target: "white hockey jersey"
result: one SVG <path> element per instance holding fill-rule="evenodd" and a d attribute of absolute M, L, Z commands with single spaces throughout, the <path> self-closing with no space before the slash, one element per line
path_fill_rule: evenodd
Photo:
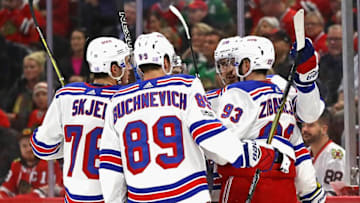
<path fill-rule="evenodd" d="M 269 79 L 265 81 L 247 81 L 235 83 L 228 86 L 224 89 L 220 97 L 219 106 L 216 112 L 222 122 L 236 135 L 241 139 L 256 139 L 262 142 L 266 142 L 266 137 L 269 133 L 278 108 L 280 107 L 283 89 L 272 83 L 273 79 Z M 279 149 L 282 152 L 286 154 L 295 161 L 296 171 L 295 185 L 297 190 L 298 195 L 302 196 L 319 192 L 317 189 L 315 171 L 312 165 L 310 155 L 303 142 L 300 129 L 296 125 L 296 118 L 299 102 L 304 103 L 306 100 L 299 98 L 305 95 L 292 89 L 288 96 L 286 104 L 275 133 L 276 135 L 272 141 L 272 145 Z M 314 112 L 312 116 L 306 115 L 300 118 L 310 119 L 316 119 L 320 114 Z M 283 78 L 278 78 L 277 84 L 281 80 L 285 81 L 283 88 L 285 88 L 286 82 Z M 311 104 L 319 104 L 321 109 L 321 102 L 317 103 L 311 100 Z M 303 103 L 299 105 L 305 106 Z"/>
<path fill-rule="evenodd" d="M 331 196 L 336 195 L 335 191 L 333 189 L 330 184 L 330 182 L 337 181 L 344 181 L 345 165 L 345 150 L 340 146 L 330 140 L 321 148 L 321 149 L 317 155 L 312 158 L 313 163 L 316 170 L 316 175 L 319 181 L 323 186 L 327 194 Z M 311 150 L 311 146 L 309 149 Z"/>
<path fill-rule="evenodd" d="M 288 96 L 292 100 L 296 107 L 296 117 L 298 121 L 302 122 L 311 123 L 316 121 L 321 115 L 325 107 L 325 103 L 320 96 L 320 92 L 315 82 L 312 86 L 305 88 L 296 89 L 292 86 L 290 89 Z M 267 80 L 276 85 L 283 91 L 286 89 L 287 80 L 278 75 L 266 75 Z"/>
<path fill-rule="evenodd" d="M 35 130 L 31 140 L 32 147 L 35 155 L 42 159 L 48 160 L 53 159 L 64 158 L 63 175 L 65 190 L 65 202 L 103 202 L 103 197 L 99 180 L 99 149 L 104 123 L 105 113 L 111 97 L 121 86 L 104 86 L 92 85 L 85 83 L 72 83 L 58 90 L 47 112 L 42 125 L 36 130 Z"/>
<path fill-rule="evenodd" d="M 100 159 L 100 180 L 103 188 L 105 201 L 112 202 L 122 201 L 125 195 L 118 186 L 126 180 L 128 202 L 209 202 L 210 198 L 206 178 L 206 171 L 204 155 L 200 147 L 204 150 L 205 154 L 221 164 L 232 163 L 242 154 L 241 143 L 235 136 L 230 135 L 228 131 L 216 117 L 205 97 L 204 90 L 199 79 L 186 75 L 176 75 L 157 78 L 132 84 L 121 89 L 114 96 L 108 110 L 101 146 Z M 121 162 L 111 161 L 110 157 L 121 158 Z"/>

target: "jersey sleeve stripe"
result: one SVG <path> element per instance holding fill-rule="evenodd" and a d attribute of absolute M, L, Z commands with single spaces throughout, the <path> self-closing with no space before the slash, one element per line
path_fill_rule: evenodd
<path fill-rule="evenodd" d="M 106 162 L 120 166 L 122 166 L 122 160 L 119 158 L 111 156 L 103 155 L 100 156 L 100 161 L 102 162 Z"/>
<path fill-rule="evenodd" d="M 297 166 L 303 162 L 303 161 L 307 160 L 311 160 L 311 158 L 309 154 L 304 155 L 302 156 L 297 158 L 295 162 L 295 166 Z"/>
<path fill-rule="evenodd" d="M 304 143 L 301 143 L 301 144 L 294 146 L 296 160 L 295 162 L 295 166 L 297 166 L 303 162 L 303 161 L 307 160 L 311 160 L 311 157 L 309 152 Z"/>
<path fill-rule="evenodd" d="M 207 139 L 227 129 L 226 128 L 226 127 L 222 125 L 222 124 L 219 120 L 215 119 L 213 120 L 206 120 L 200 121 L 195 123 L 190 126 L 190 131 L 193 137 L 193 138 L 196 142 L 198 144 L 206 139 Z"/>
<path fill-rule="evenodd" d="M 210 124 L 206 124 L 198 128 L 192 132 L 193 136 L 193 139 L 196 139 L 196 137 L 206 132 L 215 128 L 223 127 L 221 123 L 208 123 Z"/>
<path fill-rule="evenodd" d="M 297 157 L 301 156 L 305 154 L 309 154 L 309 151 L 305 148 L 295 151 L 295 156 Z"/>
<path fill-rule="evenodd" d="M 173 184 L 162 186 L 150 188 L 143 188 L 141 189 L 128 186 L 129 191 L 128 194 L 129 202 L 177 202 L 186 199 L 191 196 L 203 190 L 207 190 L 207 183 L 206 176 L 204 171 L 202 171 L 191 175 Z"/>
<path fill-rule="evenodd" d="M 320 195 L 321 198 L 318 200 L 325 198 L 325 193 L 321 186 L 321 184 L 320 186 L 318 182 L 318 187 L 313 191 L 308 194 L 303 196 L 304 197 L 300 197 L 300 201 L 304 203 L 309 203 L 313 202 L 311 200 L 315 199 L 316 197 Z"/>
<path fill-rule="evenodd" d="M 119 151 L 108 149 L 103 149 L 99 151 L 100 155 L 113 155 L 118 157 L 121 158 L 121 153 Z"/>
<path fill-rule="evenodd" d="M 30 141 L 32 148 L 34 152 L 35 153 L 40 156 L 48 156 L 57 153 L 57 152 L 60 148 L 60 142 L 54 145 L 47 145 L 37 140 L 36 139 L 36 134 L 37 130 L 36 129 L 34 133 L 31 137 Z"/>
<path fill-rule="evenodd" d="M 220 122 L 218 119 L 214 119 L 212 120 L 203 120 L 193 123 L 190 127 L 190 132 L 193 132 L 197 128 L 205 124 L 211 123 Z"/>
<path fill-rule="evenodd" d="M 71 194 L 67 188 L 65 186 L 65 200 L 67 200 L 67 202 L 72 203 L 89 202 L 103 203 L 104 202 L 103 197 L 102 195 L 95 195 L 91 196 L 83 195 L 79 195 Z"/>
<path fill-rule="evenodd" d="M 228 129 L 224 126 L 222 126 L 216 129 L 212 129 L 211 131 L 201 135 L 197 136 L 195 141 L 198 145 L 203 141 L 222 132 Z"/>
<path fill-rule="evenodd" d="M 123 168 L 122 163 L 121 154 L 119 151 L 107 149 L 102 149 L 100 152 L 100 164 L 99 168 L 102 169 L 107 169 L 112 170 L 116 172 L 123 172 Z"/>
<path fill-rule="evenodd" d="M 305 148 L 305 144 L 303 143 L 300 144 L 295 146 L 294 147 L 295 152 L 296 151 L 302 148 Z"/>
<path fill-rule="evenodd" d="M 104 162 L 101 162 L 99 168 L 100 169 L 106 169 L 121 173 L 123 173 L 123 167 L 108 163 Z"/>

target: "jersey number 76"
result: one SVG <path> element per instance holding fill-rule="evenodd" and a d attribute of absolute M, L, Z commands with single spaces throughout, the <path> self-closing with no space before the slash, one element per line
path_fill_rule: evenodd
<path fill-rule="evenodd" d="M 102 127 L 95 127 L 89 132 L 85 135 L 85 146 L 83 156 L 83 162 L 82 169 L 85 175 L 90 179 L 99 179 L 98 167 L 95 166 L 96 160 L 100 159 L 99 158 L 99 149 L 98 142 L 101 137 L 103 129 Z M 71 160 L 69 168 L 67 174 L 68 177 L 71 177 L 73 172 L 74 166 L 76 162 L 76 159 L 80 141 L 83 133 L 83 125 L 67 125 L 64 127 L 65 133 L 65 142 L 72 142 L 71 153 Z"/>

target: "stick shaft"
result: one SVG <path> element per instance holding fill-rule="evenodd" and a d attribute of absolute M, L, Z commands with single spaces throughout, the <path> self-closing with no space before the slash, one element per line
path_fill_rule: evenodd
<path fill-rule="evenodd" d="M 54 58 L 52 53 L 49 48 L 44 36 L 43 35 L 41 30 L 36 19 L 36 17 L 33 8 L 33 1 L 31 0 L 29 0 L 29 4 L 31 15 L 32 15 L 35 26 L 36 29 L 40 37 L 42 43 L 45 48 L 46 52 L 48 55 L 50 59 L 54 69 L 56 73 L 60 83 L 63 88 L 64 86 L 64 77 L 62 76 L 60 71 Z"/>

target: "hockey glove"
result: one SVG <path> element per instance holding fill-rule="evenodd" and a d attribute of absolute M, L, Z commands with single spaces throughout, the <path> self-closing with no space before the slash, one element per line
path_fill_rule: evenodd
<path fill-rule="evenodd" d="M 296 73 L 295 74 L 294 78 L 294 82 L 299 90 L 303 92 L 309 91 L 309 87 L 311 91 L 311 89 L 314 89 L 310 87 L 314 87 L 314 82 L 318 77 L 318 58 L 310 39 L 306 37 L 305 42 L 305 46 L 301 51 L 301 57 L 297 65 Z M 290 53 L 293 58 L 295 59 L 297 51 L 296 52 L 297 43 L 295 42 L 292 49 Z"/>
<path fill-rule="evenodd" d="M 303 196 L 300 196 L 300 201 L 303 203 L 325 203 L 326 201 L 326 195 L 323 188 L 322 187 L 320 183 L 317 183 L 317 188 L 313 191 Z"/>
<path fill-rule="evenodd" d="M 244 153 L 236 162 L 231 165 L 237 168 L 258 168 L 263 171 L 271 170 L 274 163 L 281 163 L 280 171 L 287 173 L 289 169 L 290 164 L 290 160 L 284 155 L 276 149 L 269 145 L 265 145 L 268 147 L 259 146 L 255 141 L 251 140 L 245 140 L 243 145 L 243 149 Z"/>
<path fill-rule="evenodd" d="M 289 173 L 289 170 L 291 163 L 290 159 L 285 154 L 281 153 L 278 149 L 274 148 L 270 145 L 265 145 L 268 147 L 261 146 L 262 156 L 258 164 L 255 168 L 257 168 L 264 172 L 272 170 L 273 167 L 275 163 L 280 164 L 280 167 L 276 169 L 284 173 Z"/>

